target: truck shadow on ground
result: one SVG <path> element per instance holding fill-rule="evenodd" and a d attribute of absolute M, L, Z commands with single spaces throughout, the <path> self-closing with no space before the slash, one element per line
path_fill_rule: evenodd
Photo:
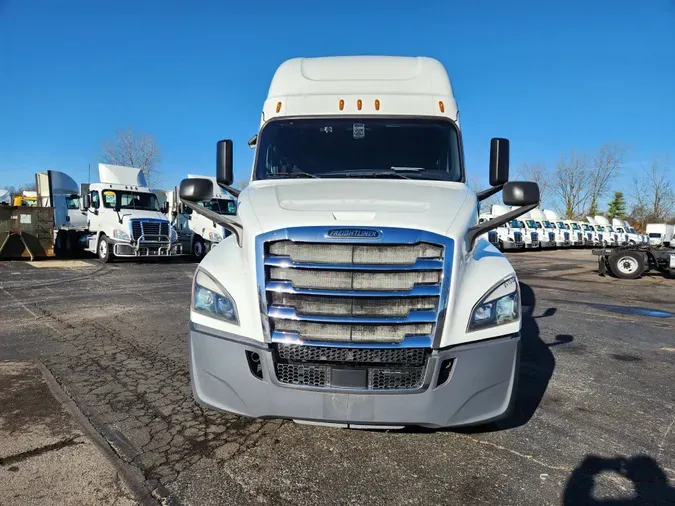
<path fill-rule="evenodd" d="M 546 343 L 540 337 L 539 320 L 554 316 L 557 308 L 548 308 L 540 316 L 535 316 L 536 305 L 536 297 L 532 288 L 525 283 L 520 282 L 520 289 L 522 306 L 521 353 L 521 361 L 512 411 L 509 417 L 495 422 L 481 425 L 454 429 L 453 432 L 468 433 L 481 433 L 499 431 L 518 427 L 527 423 L 532 417 L 539 406 L 546 391 L 555 368 L 555 358 L 551 350 L 553 346 L 563 345 L 573 341 L 573 337 L 569 335 L 558 335 L 554 343 Z"/>
<path fill-rule="evenodd" d="M 651 456 L 640 455 L 629 458 L 624 457 L 604 458 L 590 454 L 571 474 L 564 490 L 562 501 L 562 506 L 651 506 L 671 504 L 675 504 L 675 488 L 669 485 L 667 475 L 655 460 Z M 633 492 L 625 493 L 629 497 L 619 498 L 597 498 L 594 494 L 594 489 L 602 474 L 612 475 L 612 482 L 616 483 L 616 478 L 621 478 L 632 484 Z"/>

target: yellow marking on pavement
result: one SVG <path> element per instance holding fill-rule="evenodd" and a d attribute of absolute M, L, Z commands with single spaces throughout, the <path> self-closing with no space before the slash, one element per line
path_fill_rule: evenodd
<path fill-rule="evenodd" d="M 92 264 L 79 260 L 46 260 L 48 261 L 30 262 L 26 264 L 36 268 L 73 268 L 92 267 Z"/>

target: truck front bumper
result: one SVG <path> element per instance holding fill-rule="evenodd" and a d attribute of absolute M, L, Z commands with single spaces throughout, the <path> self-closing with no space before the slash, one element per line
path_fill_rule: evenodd
<path fill-rule="evenodd" d="M 256 418 L 276 418 L 357 426 L 398 426 L 415 425 L 435 428 L 478 424 L 503 418 L 510 412 L 514 395 L 520 359 L 520 334 L 433 351 L 429 360 L 424 388 L 405 391 L 388 390 L 380 391 L 301 387 L 278 383 L 272 350 L 266 345 L 231 334 L 222 333 L 190 322 L 189 329 L 190 370 L 193 394 L 197 402 L 218 410 Z M 262 379 L 254 374 L 245 352 L 255 352 L 260 358 Z M 450 375 L 446 381 L 438 385 L 441 366 L 447 359 L 453 359 Z"/>
<path fill-rule="evenodd" d="M 180 242 L 173 243 L 151 242 L 153 243 L 139 242 L 133 243 L 122 241 L 115 241 L 113 244 L 113 254 L 118 257 L 145 257 L 168 256 L 180 255 L 182 252 L 182 246 Z"/>

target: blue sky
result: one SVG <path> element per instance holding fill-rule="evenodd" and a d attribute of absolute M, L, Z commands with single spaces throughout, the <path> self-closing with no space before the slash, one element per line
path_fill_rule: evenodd
<path fill-rule="evenodd" d="M 441 1 L 394 2 L 390 0 L 324 2 L 299 0 L 243 2 L 239 0 L 187 2 L 151 0 L 90 1 L 0 0 L 0 187 L 32 181 L 34 172 L 51 168 L 64 171 L 84 183 L 90 163 L 94 180 L 101 143 L 118 129 L 129 126 L 154 134 L 161 148 L 164 186 L 175 184 L 188 172 L 212 174 L 216 140 L 233 138 L 237 180 L 248 178 L 253 153 L 245 143 L 258 129 L 260 113 L 270 79 L 279 63 L 290 57 L 353 54 L 425 55 L 441 59 L 451 75 L 461 114 L 467 164 L 471 177 L 486 179 L 490 137 L 503 136 L 512 139 L 512 169 L 524 162 L 542 161 L 552 166 L 563 152 L 592 150 L 609 140 L 632 146 L 620 185 L 627 186 L 631 174 L 655 155 L 672 151 L 675 137 L 675 0 Z"/>

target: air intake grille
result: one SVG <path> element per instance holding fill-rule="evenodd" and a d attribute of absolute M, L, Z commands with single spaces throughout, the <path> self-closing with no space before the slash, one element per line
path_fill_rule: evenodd
<path fill-rule="evenodd" d="M 534 242 L 538 241 L 538 236 L 537 232 L 531 232 L 530 236 L 532 241 Z"/>
<path fill-rule="evenodd" d="M 268 243 L 264 261 L 268 316 L 272 333 L 295 336 L 301 340 L 388 343 L 398 343 L 410 336 L 432 336 L 438 318 L 444 262 L 444 246 L 425 242 L 410 244 L 353 244 L 322 242 L 295 242 L 284 240 Z"/>
<path fill-rule="evenodd" d="M 514 241 L 517 243 L 521 243 L 522 241 L 522 236 L 521 232 L 514 232 Z"/>
<path fill-rule="evenodd" d="M 165 242 L 170 240 L 170 236 L 169 223 L 160 221 L 132 220 L 131 225 L 132 236 L 135 241 L 142 237 L 144 242 Z"/>

